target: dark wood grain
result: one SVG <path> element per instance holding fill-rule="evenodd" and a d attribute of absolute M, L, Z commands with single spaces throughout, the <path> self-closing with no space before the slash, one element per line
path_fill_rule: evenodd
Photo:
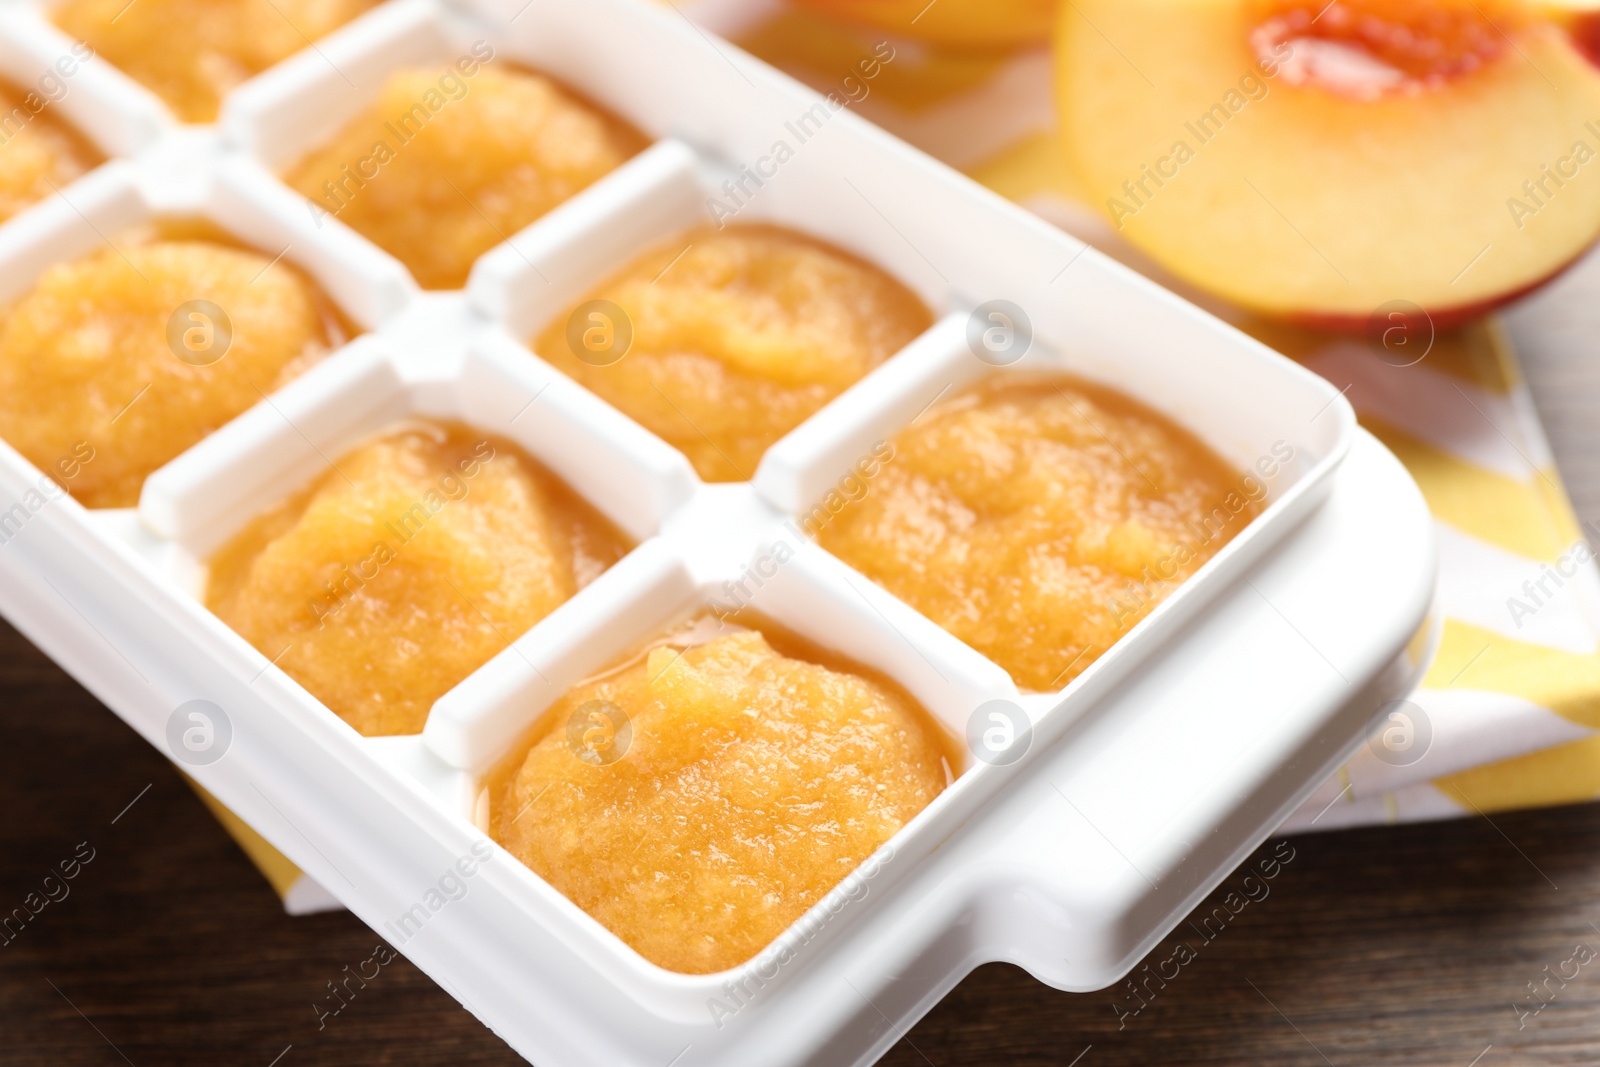
<path fill-rule="evenodd" d="M 1600 960 L 1582 968 L 1536 1016 L 1517 1014 L 1535 1004 L 1528 990 L 1585 945 L 1600 949 L 1600 805 L 1435 824 L 1296 837 L 1295 855 L 1261 902 L 1249 906 L 1135 1016 L 1118 1017 L 1137 1003 L 1125 993 L 1061 994 L 1012 967 L 989 965 L 969 977 L 886 1057 L 896 1067 L 1017 1064 L 1092 1067 L 1195 1064 L 1480 1067 L 1600 1063 Z M 377 937 L 348 914 L 288 919 L 266 885 L 164 760 L 11 629 L 0 626 L 0 910 L 14 908 L 84 841 L 95 852 L 62 901 L 50 904 L 0 952 L 0 1065 L 271 1064 L 502 1064 L 521 1061 L 404 959 L 394 963 L 322 1030 L 312 1007 L 329 981 L 370 955 Z M 1556 450 L 1583 518 L 1600 519 L 1600 361 L 1590 353 L 1600 335 L 1600 269 L 1589 263 L 1511 319 Z M 1152 958 L 1170 956 L 1170 937 Z"/>

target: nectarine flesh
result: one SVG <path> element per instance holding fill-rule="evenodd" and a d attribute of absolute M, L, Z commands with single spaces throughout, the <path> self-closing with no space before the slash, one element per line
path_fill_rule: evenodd
<path fill-rule="evenodd" d="M 1125 238 L 1186 281 L 1258 312 L 1359 328 L 1379 306 L 1398 300 L 1416 303 L 1442 323 L 1482 312 L 1550 278 L 1600 236 L 1600 157 L 1600 74 L 1587 56 L 1587 38 L 1532 5 L 1508 0 L 1080 0 L 1059 21 L 1058 85 L 1068 165 Z"/>

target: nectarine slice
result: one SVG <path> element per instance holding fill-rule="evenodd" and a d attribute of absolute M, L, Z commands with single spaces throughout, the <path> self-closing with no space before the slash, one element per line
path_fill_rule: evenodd
<path fill-rule="evenodd" d="M 1069 166 L 1122 235 L 1184 280 L 1251 309 L 1333 325 L 1361 326 L 1378 307 L 1397 300 L 1414 302 L 1441 323 L 1487 309 L 1555 274 L 1600 236 L 1600 78 L 1573 34 L 1543 8 L 1509 0 L 1078 0 L 1063 8 L 1059 25 L 1059 97 Z"/>

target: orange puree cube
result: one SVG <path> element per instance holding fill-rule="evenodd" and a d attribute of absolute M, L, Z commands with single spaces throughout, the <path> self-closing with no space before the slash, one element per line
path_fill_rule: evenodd
<path fill-rule="evenodd" d="M 207 602 L 219 617 L 358 731 L 369 736 L 419 733 L 433 702 L 567 599 L 622 554 L 626 546 L 607 522 L 513 445 L 461 429 L 419 424 L 356 449 L 338 460 L 309 490 L 263 515 L 212 559 Z"/>
<path fill-rule="evenodd" d="M 719 482 L 748 480 L 768 447 L 931 325 L 932 314 L 914 293 L 873 265 L 796 233 L 764 225 L 693 231 L 650 252 L 589 296 L 619 307 L 631 328 L 631 347 L 620 357 L 584 350 L 586 331 L 569 328 L 571 313 L 550 324 L 534 343 L 535 352 L 685 453 L 704 480 Z M 583 319 L 588 301 L 574 310 Z"/>
<path fill-rule="evenodd" d="M 1252 475 L 1236 475 L 1202 442 L 1164 417 L 1115 392 L 1067 379 L 1001 378 L 939 404 L 893 442 L 894 450 L 861 496 L 829 520 L 825 508 L 814 511 L 821 544 L 1010 672 L 1019 687 L 1042 691 L 1059 688 L 1075 677 L 1250 522 L 1261 509 L 1266 486 Z"/>
<path fill-rule="evenodd" d="M 644 144 L 640 135 L 536 73 L 483 65 L 467 60 L 468 76 L 458 68 L 401 70 L 389 76 L 374 107 L 353 121 L 332 141 L 296 164 L 285 179 L 320 211 L 333 215 L 402 261 L 424 288 L 460 288 L 476 258 L 620 165 Z"/>
<path fill-rule="evenodd" d="M 492 832 L 507 849 L 651 962 L 683 973 L 708 973 L 732 967 L 755 955 L 833 889 L 945 788 L 948 764 L 938 728 L 905 694 L 870 677 L 780 654 L 759 631 L 722 628 L 725 635 L 686 649 L 661 645 L 597 679 L 575 687 L 550 711 L 547 728 L 492 799 Z M 569 737 L 574 712 L 601 727 L 626 724 L 631 738 L 619 758 L 592 760 Z"/>
<path fill-rule="evenodd" d="M 145 477 L 326 354 L 338 328 L 318 290 L 293 268 L 252 251 L 201 240 L 159 240 L 141 245 L 126 243 L 47 270 L 32 290 L 0 314 L 0 436 L 39 467 L 50 471 L 68 455 L 93 456 L 62 486 L 89 507 L 134 507 Z"/>

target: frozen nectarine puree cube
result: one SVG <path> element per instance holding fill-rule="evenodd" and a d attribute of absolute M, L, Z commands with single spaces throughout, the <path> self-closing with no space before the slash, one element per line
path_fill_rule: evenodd
<path fill-rule="evenodd" d="M 242 82 L 302 49 L 374 6 L 379 0 L 134 0 L 63 0 L 53 11 L 54 21 L 67 32 L 83 40 L 128 75 L 157 94 L 185 122 L 205 123 L 215 120 L 222 97 Z"/>
<path fill-rule="evenodd" d="M 97 162 L 96 155 L 80 137 L 56 118 L 49 103 L 35 91 L 22 92 L 0 82 L 0 224 L 35 202 L 42 200 L 88 171 Z"/>
<path fill-rule="evenodd" d="M 210 240 L 162 238 L 152 235 L 118 236 L 116 244 L 79 260 L 49 267 L 30 291 L 0 313 L 0 436 L 41 469 L 52 470 L 68 455 L 91 456 L 62 486 L 88 507 L 134 507 L 145 477 L 321 358 L 343 338 L 337 316 L 315 285 L 280 259 Z"/>
<path fill-rule="evenodd" d="M 534 342 L 535 352 L 684 452 L 704 480 L 719 482 L 748 480 L 766 448 L 929 327 L 932 314 L 914 293 L 881 270 L 846 253 L 796 233 L 765 225 L 693 231 L 648 253 L 549 326 Z M 631 329 L 631 344 L 624 352 L 616 331 Z M 610 323 L 609 305 L 619 309 L 625 321 Z M 596 310 L 594 300 L 610 302 Z"/>
<path fill-rule="evenodd" d="M 611 524 L 512 444 L 459 428 L 418 422 L 340 457 L 313 486 L 255 520 L 212 559 L 206 601 L 219 617 L 353 727 L 368 736 L 420 733 L 433 701 L 520 636 L 622 555 L 626 545 Z"/>
<path fill-rule="evenodd" d="M 479 55 L 465 57 L 453 67 L 404 69 L 389 76 L 374 107 L 353 121 L 334 139 L 295 165 L 285 179 L 320 211 L 330 213 L 399 259 L 426 289 L 460 288 L 476 258 L 620 165 L 644 145 L 643 136 L 544 77 L 529 71 L 489 66 Z"/>
<path fill-rule="evenodd" d="M 835 887 L 946 787 L 951 766 L 941 730 L 912 699 L 892 685 L 836 661 L 827 666 L 800 657 L 778 634 L 721 623 L 709 616 L 567 693 L 542 720 L 546 730 L 491 796 L 491 831 L 508 850 L 647 959 L 679 973 L 710 973 L 750 959 Z"/>
<path fill-rule="evenodd" d="M 1009 671 L 1019 686 L 1043 692 L 1067 684 L 1250 522 L 1266 494 L 1264 482 L 1232 472 L 1210 448 L 1166 418 L 1117 393 L 1071 379 L 1000 377 L 936 406 L 893 441 L 893 451 L 860 498 L 820 524 L 819 543 Z"/>

